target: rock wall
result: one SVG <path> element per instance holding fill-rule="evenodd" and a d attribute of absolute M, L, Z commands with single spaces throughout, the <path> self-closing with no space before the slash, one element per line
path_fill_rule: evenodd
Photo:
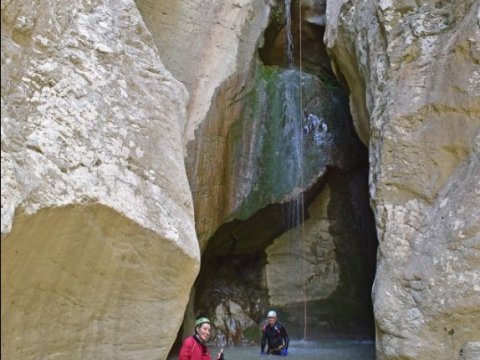
<path fill-rule="evenodd" d="M 196 2 L 184 0 L 136 0 L 137 5 L 154 37 L 161 56 L 166 66 L 174 76 L 185 84 L 190 94 L 184 137 L 185 144 L 195 139 L 195 131 L 204 121 L 214 96 L 215 89 L 232 75 L 245 72 L 248 68 L 259 44 L 260 35 L 268 23 L 270 7 L 267 0 L 253 0 L 227 1 L 211 0 Z"/>
<path fill-rule="evenodd" d="M 185 87 L 166 70 L 160 59 L 155 44 L 132 0 L 115 1 L 51 2 L 18 0 L 1 2 L 1 51 L 2 208 L 1 273 L 2 359 L 67 359 L 156 359 L 166 357 L 181 322 L 191 287 L 199 269 L 199 248 L 194 227 L 192 198 L 183 161 L 183 134 L 188 96 Z"/>
<path fill-rule="evenodd" d="M 221 86 L 243 84 L 266 25 L 271 4 L 267 1 L 206 2 L 131 0 L 100 0 L 77 2 L 4 1 L 1 5 L 2 111 L 2 357 L 20 359 L 97 358 L 136 359 L 165 358 L 182 320 L 193 281 L 198 272 L 200 251 L 194 227 L 192 197 L 187 180 L 217 167 L 197 169 L 198 157 L 195 133 L 212 111 L 212 102 Z M 367 1 L 327 1 L 325 40 L 336 74 L 350 89 L 350 106 L 357 131 L 370 153 L 370 192 L 380 241 L 377 272 L 373 295 L 377 330 L 377 359 L 451 359 L 472 357 L 478 352 L 480 296 L 480 201 L 479 168 L 480 139 L 479 2 L 474 0 L 446 1 L 373 0 Z M 304 1 L 305 19 L 312 33 L 325 24 L 325 1 Z M 213 232 L 223 221 L 220 210 L 207 230 Z M 224 127 L 235 117 L 219 104 L 218 114 L 225 114 Z M 231 88 L 222 95 L 237 103 L 227 95 L 243 93 Z M 330 68 L 321 62 L 311 69 Z M 260 303 L 254 311 L 262 313 Z"/>
<path fill-rule="evenodd" d="M 197 223 L 196 228 L 202 248 L 222 224 L 236 219 L 245 220 L 267 205 L 287 202 L 298 196 L 301 192 L 313 187 L 325 173 L 328 166 L 346 169 L 357 166 L 365 148 L 356 137 L 351 125 L 343 91 L 337 87 L 329 87 L 314 75 L 275 67 L 265 66 L 257 61 L 250 71 L 232 77 L 217 89 L 215 99 L 202 127 L 198 129 L 196 142 L 188 155 L 194 157 L 195 169 L 190 179 L 194 198 Z M 297 86 L 302 80 L 302 90 Z"/>
<path fill-rule="evenodd" d="M 198 172 L 193 184 L 199 238 L 206 246 L 198 282 L 196 308 L 213 314 L 219 302 L 229 299 L 241 304 L 252 319 L 260 323 L 268 306 L 282 306 L 292 335 L 301 337 L 300 325 L 304 313 L 298 309 L 307 299 L 310 308 L 322 310 L 309 312 L 309 335 L 347 330 L 363 336 L 371 336 L 373 332 L 370 295 L 374 258 L 365 255 L 376 249 L 372 218 L 368 208 L 367 181 L 368 153 L 356 136 L 348 112 L 348 104 L 342 90 L 333 83 L 326 84 L 313 74 L 257 64 L 253 72 L 231 78 L 218 89 L 207 119 L 197 133 Z M 321 191 L 328 180 L 335 197 L 320 196 L 311 209 L 305 209 Z M 241 276 L 249 279 L 253 270 L 258 274 L 244 283 L 235 279 Z M 238 264 L 247 263 L 252 272 L 242 271 Z M 303 216 L 311 217 L 304 225 L 297 227 Z M 359 193 L 363 194 L 362 201 L 355 203 L 354 199 Z M 266 271 L 268 281 L 264 282 L 260 274 Z M 351 315 L 356 313 L 366 314 L 353 320 Z M 331 327 L 313 328 L 320 323 Z M 306 280 L 307 296 L 302 296 Z M 304 273 L 300 271 L 302 263 L 306 265 Z M 366 325 L 360 330 L 360 323 L 364 320 Z M 301 92 L 298 86 L 301 78 Z"/>
<path fill-rule="evenodd" d="M 239 88 L 247 86 L 249 70 L 264 29 L 267 25 L 270 7 L 265 0 L 220 1 L 212 0 L 194 4 L 189 1 L 165 1 L 137 0 L 137 5 L 154 37 L 158 48 L 166 65 L 176 78 L 183 82 L 189 91 L 190 97 L 183 139 L 189 153 L 184 156 L 190 183 L 194 193 L 196 221 L 201 248 L 205 248 L 207 239 L 221 224 L 224 218 L 223 188 L 225 165 L 224 152 L 228 127 L 235 119 L 243 104 L 237 104 L 237 99 L 229 97 L 240 93 Z M 220 123 L 205 125 L 215 101 L 228 108 L 227 116 L 220 119 Z M 225 92 L 217 91 L 219 87 L 229 87 Z M 203 142 L 210 145 L 207 150 L 201 148 Z M 207 129 L 200 132 L 202 126 Z M 207 181 L 207 188 L 202 184 Z"/>
<path fill-rule="evenodd" d="M 375 272 L 376 235 L 374 230 L 373 217 L 369 209 L 367 190 L 367 169 L 363 166 L 349 171 L 329 169 L 327 186 L 315 199 L 306 211 L 307 217 L 304 223 L 299 227 L 292 229 L 278 237 L 267 249 L 266 280 L 270 304 L 283 314 L 282 317 L 289 327 L 289 334 L 295 338 L 302 338 L 306 335 L 309 339 L 332 337 L 351 337 L 367 339 L 373 339 L 375 333 L 371 299 L 371 286 Z"/>
<path fill-rule="evenodd" d="M 273 244 L 266 249 L 267 256 L 266 277 L 271 303 L 275 306 L 280 306 L 295 302 L 302 302 L 307 299 L 314 300 L 328 298 L 339 285 L 340 272 L 335 253 L 335 247 L 333 236 L 329 231 L 330 223 L 327 213 L 327 209 L 330 199 L 330 192 L 328 186 L 315 200 L 308 210 L 310 218 L 304 222 L 301 237 L 297 228 L 289 230 L 276 239 Z M 292 258 L 299 259 L 292 263 Z"/>
<path fill-rule="evenodd" d="M 474 360 L 480 358 L 480 342 L 467 342 L 462 348 L 460 352 L 460 355 L 459 360 Z"/>
<path fill-rule="evenodd" d="M 323 197 L 319 206 L 329 207 L 331 220 L 323 231 L 335 233 L 328 241 L 321 241 L 312 218 L 305 225 L 307 233 L 299 234 L 299 229 L 291 230 L 275 241 L 274 250 L 266 247 L 281 233 L 297 224 L 304 211 L 294 204 L 299 194 L 308 189 L 309 195 L 302 195 L 304 204 L 319 193 L 328 168 L 341 169 L 342 175 L 335 180 L 352 177 L 351 169 L 367 163 L 366 152 L 355 134 L 342 90 L 323 66 L 324 58 L 318 54 L 320 46 L 310 48 L 308 44 L 321 41 L 322 26 L 309 24 L 307 41 L 293 28 L 293 43 L 305 46 L 302 62 L 310 64 L 306 72 L 278 67 L 285 66 L 284 57 L 279 56 L 283 48 L 284 27 L 281 1 L 272 11 L 271 22 L 266 30 L 264 47 L 258 51 L 263 64 L 256 64 L 252 71 L 232 76 L 217 89 L 206 119 L 196 133 L 197 147 L 189 154 L 197 157 L 194 178 L 190 180 L 194 194 L 199 239 L 206 249 L 199 279 L 196 306 L 211 314 L 216 305 L 208 294 L 220 294 L 244 305 L 250 317 L 261 322 L 264 312 L 258 318 L 258 305 L 282 306 L 293 335 L 300 337 L 304 335 L 298 330 L 303 314 L 299 307 L 305 300 L 309 302 L 309 331 L 311 336 L 347 330 L 365 337 L 372 335 L 370 291 L 372 278 L 372 260 L 367 242 L 375 252 L 375 235 L 371 236 L 357 228 L 363 222 L 372 227 L 371 214 L 367 211 L 353 210 L 352 195 L 340 180 L 333 184 L 336 193 L 345 192 L 342 205 Z M 267 262 L 268 283 L 262 284 L 259 275 L 253 283 L 243 284 L 228 278 L 236 260 L 244 264 L 250 255 L 250 261 Z M 307 297 L 290 295 L 303 292 L 305 278 L 285 269 L 299 269 L 302 262 L 306 264 L 309 281 Z M 330 278 L 323 276 L 337 260 L 342 262 L 342 280 L 337 282 L 340 270 Z M 302 236 L 307 237 L 305 246 L 306 258 L 299 257 L 300 243 Z M 325 251 L 330 258 L 312 255 Z M 310 4 L 310 12 L 306 12 L 310 20 L 314 5 Z M 227 281 L 211 281 L 213 275 Z M 364 320 L 366 325 L 360 330 L 359 324 Z M 364 290 L 360 295 L 356 290 L 362 286 Z M 321 329 L 312 329 L 318 324 L 323 324 Z M 217 271 L 204 269 L 212 265 Z M 330 241 L 334 236 L 336 241 L 335 247 Z M 354 313 L 362 313 L 353 320 Z M 299 56 L 294 56 L 295 63 L 299 61 Z M 324 287 L 323 280 L 331 282 Z M 298 16 L 292 23 L 299 23 Z"/>
<path fill-rule="evenodd" d="M 358 132 L 370 148 L 370 193 L 375 214 L 379 239 L 377 274 L 373 290 L 374 310 L 377 329 L 377 359 L 457 359 L 465 343 L 478 341 L 480 337 L 480 229 L 478 223 L 480 216 L 480 66 L 479 2 L 469 0 L 453 2 L 426 1 L 419 4 L 412 1 L 381 1 L 368 2 L 350 1 L 328 1 L 326 42 L 339 76 L 344 78 L 351 92 L 351 106 Z"/>

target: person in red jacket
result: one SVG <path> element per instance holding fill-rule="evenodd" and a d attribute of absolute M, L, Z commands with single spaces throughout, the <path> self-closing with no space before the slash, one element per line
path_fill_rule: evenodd
<path fill-rule="evenodd" d="M 195 323 L 195 334 L 186 338 L 183 343 L 179 353 L 179 360 L 211 360 L 211 357 L 208 351 L 206 344 L 210 338 L 211 332 L 211 325 L 209 319 L 205 317 L 199 317 Z M 216 360 L 225 360 L 223 354 L 223 348 L 217 355 Z"/>

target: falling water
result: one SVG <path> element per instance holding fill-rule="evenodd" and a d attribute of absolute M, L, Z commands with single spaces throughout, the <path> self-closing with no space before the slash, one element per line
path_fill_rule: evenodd
<path fill-rule="evenodd" d="M 304 174 L 303 149 L 303 134 L 302 117 L 299 112 L 301 112 L 302 106 L 301 102 L 294 107 L 296 111 L 293 115 L 291 124 L 293 128 L 293 132 L 294 136 L 292 140 L 292 144 L 294 149 L 293 154 L 293 158 L 296 162 L 296 172 L 298 177 L 297 181 L 299 192 L 293 194 L 294 200 L 289 207 L 289 216 L 293 231 L 291 231 L 292 240 L 291 241 L 300 245 L 302 261 L 300 263 L 300 279 L 302 287 L 302 292 L 304 307 L 303 319 L 304 318 L 303 340 L 307 341 L 307 299 L 306 286 L 305 261 L 306 257 L 304 239 L 304 221 L 305 217 L 304 210 L 304 197 L 303 192 L 305 188 Z M 301 100 L 301 85 L 298 88 L 300 102 Z M 287 95 L 292 86 L 287 84 Z"/>
<path fill-rule="evenodd" d="M 287 68 L 291 68 L 293 64 L 293 39 L 291 23 L 291 0 L 285 0 L 285 20 L 286 26 L 285 24 L 286 40 L 286 48 L 285 50 L 287 62 Z"/>
<path fill-rule="evenodd" d="M 305 250 L 303 234 L 304 208 L 304 200 L 303 196 L 304 182 L 303 155 L 303 137 L 302 116 L 303 118 L 302 104 L 301 71 L 300 71 L 297 85 L 287 82 L 285 94 L 286 114 L 287 121 L 286 127 L 291 126 L 291 134 L 294 134 L 292 145 L 293 145 L 294 160 L 296 160 L 295 169 L 300 179 L 296 182 L 300 188 L 300 192 L 297 196 L 289 207 L 288 222 L 289 227 L 293 228 L 292 235 L 292 241 L 296 242 L 301 241 L 301 255 L 302 259 L 300 266 L 301 281 L 306 282 L 304 267 L 305 255 Z M 291 8 L 291 0 L 285 0 L 285 17 L 286 51 L 287 68 L 291 69 L 293 65 L 293 44 Z M 306 283 L 303 283 L 302 287 L 304 307 L 304 335 L 303 340 L 307 341 L 307 304 Z M 298 105 L 292 100 L 296 97 L 292 94 L 296 90 L 298 91 L 299 98 Z"/>

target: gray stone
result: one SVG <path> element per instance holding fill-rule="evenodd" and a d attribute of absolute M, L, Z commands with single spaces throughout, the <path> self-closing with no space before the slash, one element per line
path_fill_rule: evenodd
<path fill-rule="evenodd" d="M 480 342 L 466 342 L 462 347 L 460 354 L 459 360 L 476 360 L 480 359 Z"/>
<path fill-rule="evenodd" d="M 174 76 L 185 84 L 190 94 L 189 110 L 186 121 L 184 138 L 185 144 L 195 138 L 195 130 L 200 127 L 208 113 L 216 88 L 233 75 L 247 70 L 261 39 L 261 34 L 268 22 L 270 7 L 267 1 L 261 0 L 220 1 L 210 0 L 196 3 L 186 0 L 136 0 L 137 5 L 154 37 L 157 46 L 166 66 Z"/>
<path fill-rule="evenodd" d="M 373 288 L 374 310 L 377 327 L 377 359 L 395 359 L 399 358 L 448 360 L 457 358 L 462 344 L 480 334 L 478 313 L 480 309 L 480 229 L 477 222 L 480 217 L 480 121 L 480 82 L 478 60 L 480 33 L 478 25 L 479 2 L 465 0 L 451 4 L 428 1 L 413 9 L 404 1 L 373 1 L 361 4 L 356 1 L 328 2 L 326 42 L 338 72 L 344 77 L 351 91 L 351 103 L 355 124 L 362 139 L 370 146 L 370 193 L 376 218 L 379 243 L 377 274 Z"/>
<path fill-rule="evenodd" d="M 17 359 L 58 358 L 81 359 L 157 359 L 166 356 L 182 321 L 191 286 L 199 270 L 199 247 L 194 228 L 193 207 L 184 165 L 182 136 L 188 98 L 185 87 L 164 68 L 153 41 L 133 1 L 123 0 L 114 3 L 98 0 L 86 2 L 35 2 L 19 0 L 2 3 L 2 89 L 1 93 L 2 159 L 2 240 L 1 245 L 2 267 L 2 358 Z"/>
<path fill-rule="evenodd" d="M 272 245 L 266 249 L 267 257 L 266 276 L 270 299 L 273 306 L 283 306 L 292 303 L 324 299 L 329 297 L 339 284 L 339 268 L 336 258 L 333 236 L 329 231 L 330 221 L 327 215 L 327 207 L 330 200 L 328 187 L 314 202 L 309 209 L 310 218 L 300 227 L 289 230 L 276 239 Z"/>

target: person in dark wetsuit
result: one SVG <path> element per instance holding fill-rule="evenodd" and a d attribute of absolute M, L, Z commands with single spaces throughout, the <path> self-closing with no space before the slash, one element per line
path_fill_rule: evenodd
<path fill-rule="evenodd" d="M 261 342 L 261 354 L 265 354 L 265 346 L 268 345 L 268 349 L 267 350 L 268 354 L 277 355 L 281 355 L 285 356 L 288 355 L 288 351 L 289 339 L 288 335 L 283 325 L 277 322 L 277 315 L 275 311 L 272 310 L 267 313 L 268 323 L 264 327 Z"/>

